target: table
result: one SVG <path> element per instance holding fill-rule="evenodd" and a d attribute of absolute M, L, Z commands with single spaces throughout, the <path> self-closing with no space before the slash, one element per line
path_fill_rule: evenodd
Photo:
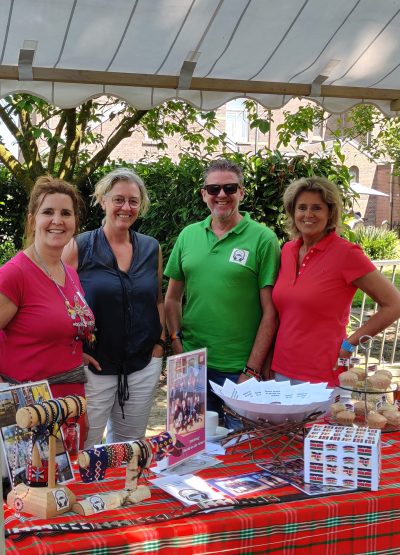
<path fill-rule="evenodd" d="M 381 487 L 378 492 L 364 491 L 319 498 L 312 498 L 259 507 L 235 509 L 199 515 L 165 523 L 144 525 L 107 531 L 37 537 L 32 536 L 16 542 L 11 539 L 6 539 L 6 555 L 34 555 L 57 554 L 126 555 L 163 554 L 167 555 L 208 554 L 327 555 L 400 555 L 400 434 L 384 434 L 383 438 Z M 181 504 L 157 488 L 152 487 L 152 498 L 140 504 L 102 513 L 89 517 L 68 514 L 57 517 L 49 522 L 66 522 L 87 520 L 100 521 L 109 521 L 113 519 L 132 519 L 139 516 L 154 515 L 180 508 Z M 222 456 L 223 465 L 201 471 L 199 475 L 205 478 L 239 474 L 256 469 L 254 463 L 243 457 L 243 452 Z M 79 496 L 86 496 L 97 492 L 123 488 L 123 469 L 109 471 L 106 481 L 90 484 L 74 483 L 69 486 Z M 20 522 L 15 517 L 13 510 L 5 506 L 5 527 L 43 523 L 46 521 L 27 516 Z M 270 491 L 279 496 L 297 492 L 292 486 Z M 266 462 L 259 454 L 258 462 Z"/>

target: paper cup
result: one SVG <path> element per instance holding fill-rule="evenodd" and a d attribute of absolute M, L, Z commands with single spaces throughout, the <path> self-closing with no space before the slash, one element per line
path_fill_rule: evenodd
<path fill-rule="evenodd" d="M 216 434 L 216 430 L 218 426 L 219 420 L 219 416 L 217 412 L 211 411 L 206 411 L 205 425 L 205 429 L 206 437 L 213 436 Z"/>

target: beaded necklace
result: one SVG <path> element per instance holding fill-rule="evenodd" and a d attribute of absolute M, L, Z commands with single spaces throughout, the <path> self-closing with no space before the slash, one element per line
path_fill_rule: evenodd
<path fill-rule="evenodd" d="M 74 304 L 72 305 L 65 295 L 57 281 L 54 278 L 48 269 L 45 263 L 39 254 L 34 245 L 32 245 L 32 250 L 36 259 L 44 270 L 46 274 L 52 281 L 55 285 L 58 291 L 63 298 L 67 313 L 71 320 L 73 320 L 73 325 L 76 331 L 75 341 L 82 340 L 92 343 L 95 341 L 95 337 L 94 333 L 95 329 L 95 324 L 93 314 L 86 301 L 76 285 L 67 269 L 61 260 L 59 260 L 64 272 L 66 283 L 69 279 L 74 289 Z"/>

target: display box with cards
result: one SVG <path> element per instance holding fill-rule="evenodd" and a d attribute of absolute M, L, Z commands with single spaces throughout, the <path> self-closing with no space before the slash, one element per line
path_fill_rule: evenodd
<path fill-rule="evenodd" d="M 349 427 L 326 425 L 313 425 L 305 440 L 304 447 L 304 480 L 308 483 L 318 483 L 333 486 L 363 487 L 373 490 L 377 490 L 379 485 L 381 461 L 380 454 L 381 430 L 371 429 L 367 427 Z"/>

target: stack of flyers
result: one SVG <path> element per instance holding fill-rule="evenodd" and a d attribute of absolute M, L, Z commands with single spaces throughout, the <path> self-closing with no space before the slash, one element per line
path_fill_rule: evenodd
<path fill-rule="evenodd" d="M 278 461 L 271 463 L 257 465 L 269 473 L 274 475 L 284 480 L 309 496 L 315 496 L 332 493 L 330 494 L 353 491 L 357 488 L 351 488 L 332 486 L 328 486 L 314 483 L 310 484 L 304 482 L 304 460 L 300 457 L 288 458 L 284 461 Z"/>

